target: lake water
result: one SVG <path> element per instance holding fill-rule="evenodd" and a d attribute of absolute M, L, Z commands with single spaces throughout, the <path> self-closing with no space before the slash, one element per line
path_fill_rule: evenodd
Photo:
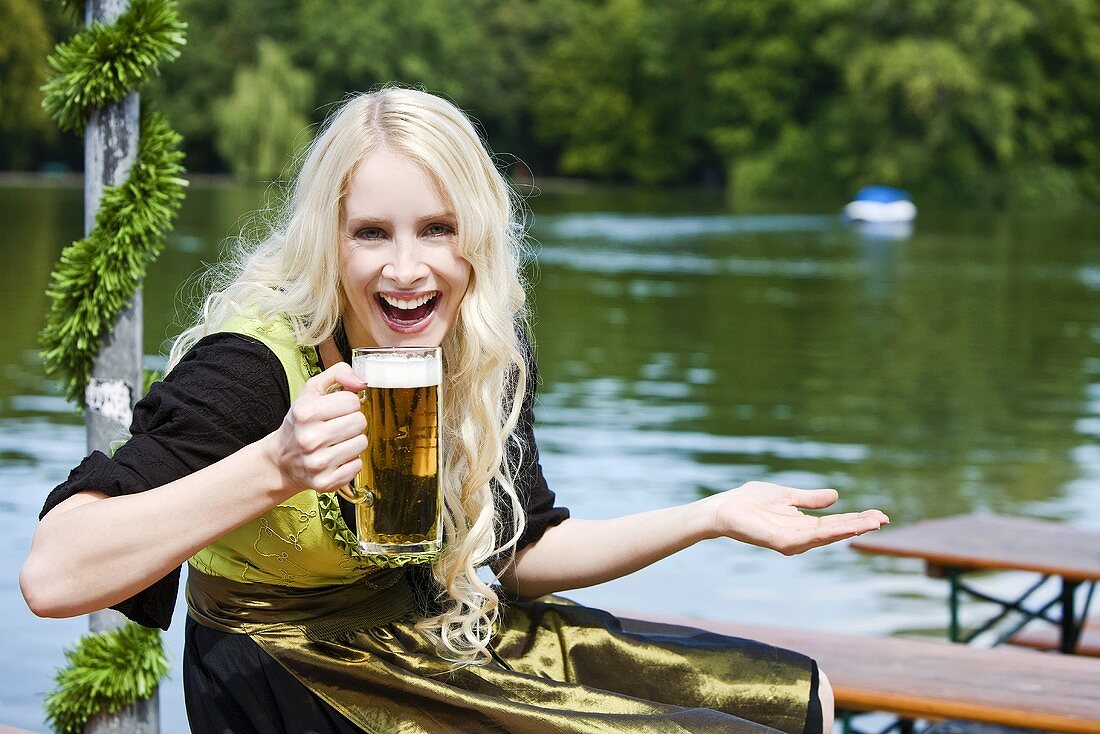
<path fill-rule="evenodd" d="M 759 478 L 803 487 L 832 486 L 841 491 L 841 510 L 881 507 L 897 524 L 980 509 L 1100 525 L 1100 213 L 922 211 L 912 234 L 857 231 L 838 222 L 834 206 L 732 212 L 717 192 L 580 189 L 532 196 L 532 231 L 539 245 L 531 276 L 541 386 L 537 434 L 549 483 L 577 517 L 600 518 L 684 502 Z M 73 188 L 0 188 L 1 311 L 4 315 L 0 360 L 0 520 L 7 529 L 0 544 L 0 675 L 0 722 L 43 731 L 41 705 L 66 648 L 86 629 L 86 619 L 38 620 L 25 609 L 16 580 L 43 498 L 85 454 L 84 424 L 41 371 L 35 342 L 46 304 L 43 292 L 61 246 L 80 234 L 81 193 Z M 842 544 L 790 558 L 726 540 L 701 544 L 623 580 L 571 594 L 581 602 L 612 607 L 841 631 L 941 635 L 946 625 L 945 583 L 925 578 L 918 562 L 860 556 Z M 149 276 L 145 291 L 145 351 L 153 356 L 178 328 L 180 286 L 220 252 L 221 244 L 263 196 L 257 189 L 195 184 L 170 245 Z M 162 689 L 163 732 L 186 732 L 178 672 Z M 181 663 L 183 607 L 167 637 L 175 672 Z M 1012 588 L 1023 579 L 1003 573 L 983 580 L 992 589 Z"/>

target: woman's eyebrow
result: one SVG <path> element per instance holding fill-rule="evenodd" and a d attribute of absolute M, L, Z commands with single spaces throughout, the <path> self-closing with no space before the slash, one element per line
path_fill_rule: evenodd
<path fill-rule="evenodd" d="M 378 217 L 367 215 L 353 215 L 347 219 L 347 226 L 382 225 L 390 225 L 390 220 L 384 217 Z M 422 216 L 417 219 L 418 223 L 434 220 L 457 220 L 457 216 L 452 211 L 445 211 Z"/>
<path fill-rule="evenodd" d="M 370 225 L 381 225 L 388 224 L 388 220 L 379 217 L 363 216 L 353 216 L 347 219 L 347 227 L 360 227 Z"/>
<path fill-rule="evenodd" d="M 456 220 L 457 218 L 454 212 L 448 211 L 436 213 L 419 218 L 421 222 L 432 220 Z"/>

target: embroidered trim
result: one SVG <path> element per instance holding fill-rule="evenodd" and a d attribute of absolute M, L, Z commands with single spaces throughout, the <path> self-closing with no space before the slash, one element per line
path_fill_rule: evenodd
<path fill-rule="evenodd" d="M 438 558 L 438 553 L 427 556 L 422 554 L 387 556 L 363 553 L 357 538 L 344 521 L 337 497 L 331 493 L 318 493 L 318 504 L 321 522 L 343 552 L 359 563 L 355 566 L 356 570 L 371 568 L 397 568 L 430 562 L 434 563 Z"/>
<path fill-rule="evenodd" d="M 298 349 L 309 377 L 314 377 L 322 372 L 319 350 L 317 346 L 310 346 L 298 345 Z"/>

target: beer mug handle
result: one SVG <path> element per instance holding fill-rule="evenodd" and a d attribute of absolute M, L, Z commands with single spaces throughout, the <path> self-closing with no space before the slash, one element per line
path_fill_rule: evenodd
<path fill-rule="evenodd" d="M 361 504 L 365 503 L 369 505 L 373 499 L 373 494 L 369 491 L 365 491 L 357 486 L 357 478 L 353 478 L 349 483 L 336 489 L 335 492 L 348 501 L 354 504 Z M 330 394 L 344 390 L 343 386 L 338 383 L 330 386 L 325 390 L 326 394 Z M 360 402 L 365 398 L 365 394 L 360 393 Z"/>
<path fill-rule="evenodd" d="M 347 484 L 340 487 L 335 490 L 341 497 L 354 504 L 359 504 L 366 503 L 373 498 L 372 494 L 368 491 L 364 491 L 358 487 L 355 478 Z"/>

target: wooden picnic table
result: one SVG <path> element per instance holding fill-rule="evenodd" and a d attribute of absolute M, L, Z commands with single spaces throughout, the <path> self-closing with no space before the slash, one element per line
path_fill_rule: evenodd
<path fill-rule="evenodd" d="M 1059 650 L 1068 653 L 1074 652 L 1080 636 L 1084 613 L 1078 619 L 1075 609 L 1076 591 L 1084 583 L 1094 584 L 1100 577 L 1100 532 L 1077 528 L 1064 523 L 1029 518 L 982 514 L 970 514 L 939 519 L 922 521 L 901 528 L 889 528 L 855 539 L 850 546 L 860 552 L 924 559 L 929 576 L 949 578 L 950 584 L 950 638 L 960 640 L 959 612 L 960 594 L 965 593 L 1000 605 L 1001 611 L 972 634 L 970 638 L 992 626 L 1014 611 L 1025 617 L 1013 632 L 1032 619 L 1041 618 L 1060 626 Z M 999 599 L 969 587 L 961 579 L 962 574 L 979 570 L 1010 570 L 1035 572 L 1042 576 L 1024 595 L 1014 600 Z M 1060 579 L 1060 595 L 1036 607 L 1024 603 L 1051 576 Z M 1052 607 L 1061 609 L 1057 618 L 1047 613 Z"/>

